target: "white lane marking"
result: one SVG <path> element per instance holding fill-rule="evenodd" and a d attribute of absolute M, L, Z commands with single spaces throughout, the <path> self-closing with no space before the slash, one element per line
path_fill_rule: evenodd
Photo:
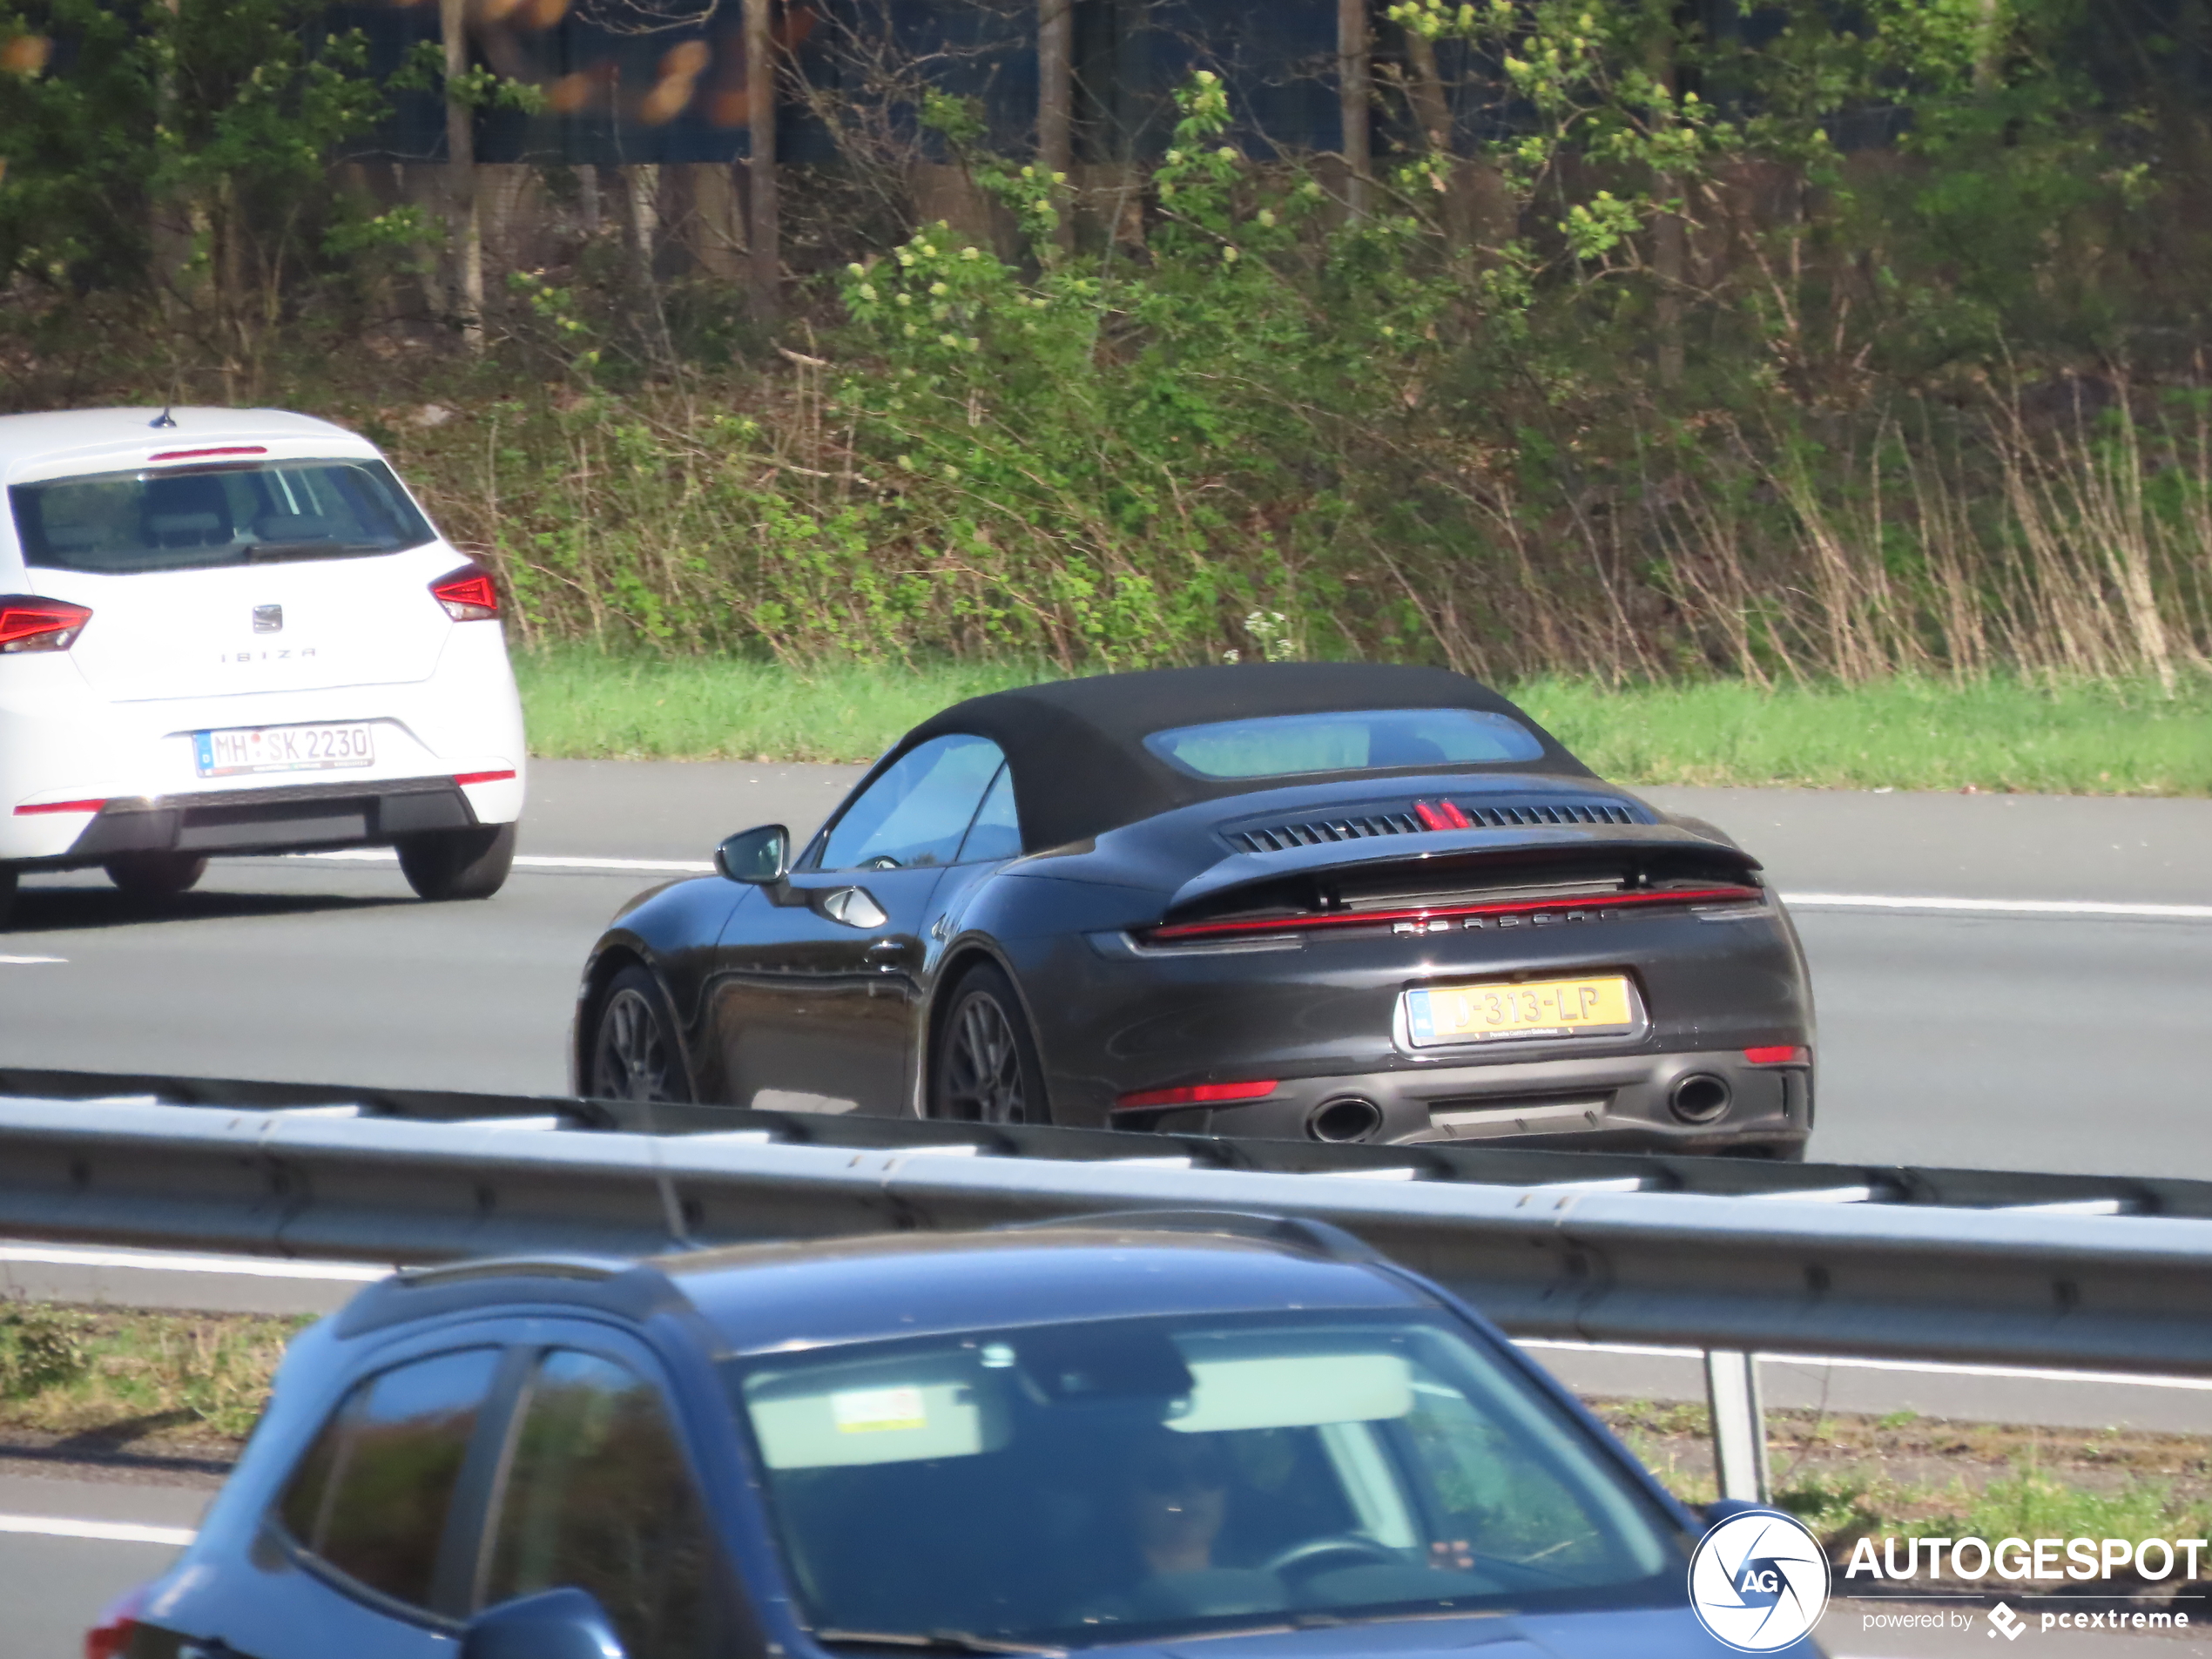
<path fill-rule="evenodd" d="M 517 855 L 512 862 L 516 868 L 533 869 L 689 873 L 712 873 L 714 867 L 711 862 L 704 861 L 543 855 Z M 397 853 L 388 848 L 365 847 L 290 855 L 300 858 L 338 861 L 395 863 Z"/>
<path fill-rule="evenodd" d="M 11 1263 L 334 1282 L 372 1282 L 389 1277 L 393 1268 L 370 1264 L 295 1260 L 0 1243 L 0 1264 Z"/>
<path fill-rule="evenodd" d="M 2198 905 L 2045 900 L 1992 900 L 1936 897 L 1783 893 L 1784 901 L 1793 907 L 1890 910 L 1912 910 L 2006 914 L 2212 921 L 2212 905 Z"/>
<path fill-rule="evenodd" d="M 1763 1352 L 1756 1357 L 1767 1363 L 2037 1381 L 2134 1386 L 2195 1391 L 2212 1390 L 2212 1377 L 2182 1377 L 2012 1366 L 1995 1365 Z M 1702 1349 L 1648 1345 L 1592 1343 L 1548 1339 L 1513 1339 L 1519 1347 L 1635 1357 L 1702 1360 Z"/>
<path fill-rule="evenodd" d="M 67 959 L 57 956 L 44 955 L 0 955 L 0 965 L 31 965 L 65 964 Z"/>
<path fill-rule="evenodd" d="M 195 1529 L 151 1526 L 130 1523 L 93 1521 L 30 1515 L 0 1514 L 0 1534 L 17 1534 L 182 1548 L 191 1545 L 196 1535 Z"/>

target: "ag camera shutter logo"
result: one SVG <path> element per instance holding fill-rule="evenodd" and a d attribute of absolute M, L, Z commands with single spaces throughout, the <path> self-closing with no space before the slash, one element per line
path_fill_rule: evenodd
<path fill-rule="evenodd" d="M 1807 1636 L 1823 1615 L 1831 1592 L 1832 1570 L 1815 1536 L 1795 1518 L 1777 1512 L 1761 1510 L 1736 1514 L 1710 1528 L 1697 1546 L 1689 1568 L 1689 1592 L 1692 1608 L 1703 1626 L 1716 1641 L 1738 1652 L 1762 1654 L 1781 1650 Z"/>

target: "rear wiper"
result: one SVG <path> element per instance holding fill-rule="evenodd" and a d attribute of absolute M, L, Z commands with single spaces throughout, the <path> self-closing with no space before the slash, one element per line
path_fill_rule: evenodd
<path fill-rule="evenodd" d="M 812 1634 L 819 1642 L 891 1646 L 941 1652 L 990 1655 L 1048 1656 L 1051 1659 L 1063 1659 L 1068 1650 L 1062 1648 L 1003 1641 L 958 1630 L 934 1629 L 924 1632 L 882 1632 L 850 1630 L 833 1628 L 814 1630 Z"/>

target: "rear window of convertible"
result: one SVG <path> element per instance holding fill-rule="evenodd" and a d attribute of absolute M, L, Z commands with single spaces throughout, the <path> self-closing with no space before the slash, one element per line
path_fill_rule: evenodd
<path fill-rule="evenodd" d="M 1399 709 L 1301 714 L 1214 723 L 1156 732 L 1143 739 L 1151 753 L 1186 773 L 1211 779 L 1241 779 L 1318 773 L 1530 761 L 1542 758 L 1544 745 L 1527 726 L 1502 713 L 1464 709 Z"/>
<path fill-rule="evenodd" d="M 191 469 L 166 468 L 55 479 L 10 487 L 9 495 L 26 563 L 37 567 L 113 573 L 383 554 L 427 543 L 435 535 L 384 462 L 365 459 L 295 461 Z"/>

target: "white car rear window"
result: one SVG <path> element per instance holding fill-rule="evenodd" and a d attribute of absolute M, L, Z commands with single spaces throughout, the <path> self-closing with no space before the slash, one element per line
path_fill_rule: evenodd
<path fill-rule="evenodd" d="M 27 565 L 111 573 L 386 554 L 424 544 L 435 534 L 380 459 L 291 461 L 190 469 L 162 468 L 55 479 L 10 487 L 10 501 Z"/>

